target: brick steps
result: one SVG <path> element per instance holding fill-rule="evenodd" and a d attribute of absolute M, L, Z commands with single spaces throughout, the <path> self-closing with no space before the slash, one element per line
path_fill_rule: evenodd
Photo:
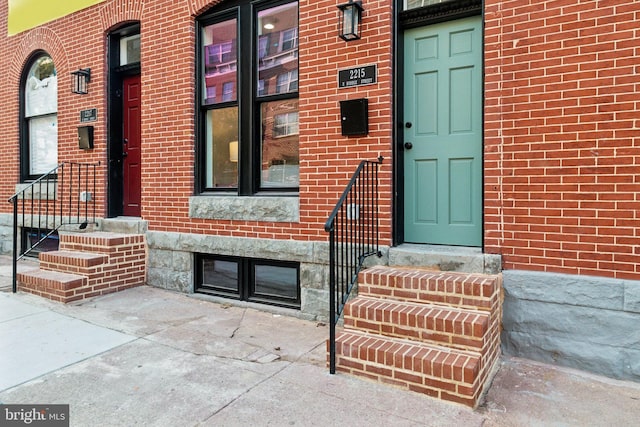
<path fill-rule="evenodd" d="M 39 257 L 40 265 L 40 269 L 51 271 L 63 271 L 67 272 L 87 275 L 93 273 L 101 268 L 108 260 L 108 256 L 102 254 L 98 254 L 86 252 L 81 252 L 59 251 L 42 252 Z"/>
<path fill-rule="evenodd" d="M 40 253 L 40 269 L 17 274 L 18 289 L 58 301 L 66 303 L 122 290 L 144 284 L 146 271 L 146 253 L 144 235 L 130 235 L 114 233 L 92 232 L 88 233 L 60 233 L 60 250 Z"/>
<path fill-rule="evenodd" d="M 483 395 L 500 352 L 501 276 L 437 271 L 407 267 L 375 266 L 361 272 L 358 278 L 359 296 L 349 301 L 344 307 L 344 329 L 336 334 L 336 370 L 398 386 L 442 399 L 476 407 Z"/>
<path fill-rule="evenodd" d="M 376 333 L 391 337 L 405 338 L 442 345 L 447 345 L 464 350 L 475 350 L 482 349 L 485 343 L 484 338 L 489 325 L 489 316 L 487 312 L 426 304 L 413 303 L 367 297 L 358 297 L 345 306 L 344 317 L 344 328 L 351 328 L 372 333 Z"/>
<path fill-rule="evenodd" d="M 359 282 L 359 294 L 388 298 L 404 301 L 428 302 L 460 307 L 466 307 L 481 310 L 491 310 L 494 296 L 498 287 L 496 283 L 495 276 L 491 275 L 412 269 L 408 267 L 392 267 L 376 266 L 361 273 L 362 278 Z"/>
<path fill-rule="evenodd" d="M 394 338 L 384 337 L 356 331 L 343 331 L 337 335 L 336 344 L 337 362 L 337 370 L 397 386 L 439 398 L 473 406 L 479 378 L 480 354 L 467 352 Z"/>

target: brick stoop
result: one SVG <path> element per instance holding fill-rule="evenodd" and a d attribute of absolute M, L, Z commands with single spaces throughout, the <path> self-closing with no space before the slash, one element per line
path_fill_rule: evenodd
<path fill-rule="evenodd" d="M 137 235 L 102 232 L 90 232 L 86 233 L 60 233 L 60 245 L 57 251 L 39 253 L 40 269 L 17 273 L 18 289 L 61 302 L 67 303 L 119 291 L 144 284 L 146 271 L 146 250 L 144 234 Z"/>
<path fill-rule="evenodd" d="M 344 309 L 344 329 L 336 333 L 336 369 L 345 372 L 401 387 L 445 400 L 461 403 L 476 408 L 489 383 L 500 352 L 501 288 L 501 275 L 493 275 L 435 271 L 416 268 L 375 266 L 361 272 L 359 276 L 358 296 L 347 303 Z"/>

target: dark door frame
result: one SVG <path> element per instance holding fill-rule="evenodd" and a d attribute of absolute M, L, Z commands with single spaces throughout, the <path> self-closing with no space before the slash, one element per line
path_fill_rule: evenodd
<path fill-rule="evenodd" d="M 123 176 L 123 98 L 123 80 L 125 76 L 136 75 L 141 73 L 140 63 L 136 63 L 120 66 L 120 38 L 140 33 L 140 22 L 128 22 L 121 25 L 116 29 L 110 32 L 107 37 L 107 47 L 108 51 L 107 58 L 108 71 L 107 84 L 107 217 L 117 217 L 123 214 L 124 181 Z"/>
<path fill-rule="evenodd" d="M 404 156 L 403 123 L 404 86 L 403 82 L 404 70 L 404 46 L 402 32 L 406 29 L 483 14 L 483 0 L 453 0 L 407 11 L 403 11 L 403 0 L 396 0 L 395 7 L 395 17 L 392 30 L 394 35 L 393 45 L 394 59 L 393 66 L 394 70 L 393 85 L 395 89 L 393 95 L 393 103 L 394 107 L 392 121 L 395 125 L 392 129 L 392 140 L 396 142 L 392 145 L 393 154 L 393 169 L 392 228 L 392 245 L 397 246 L 405 242 L 404 229 Z"/>

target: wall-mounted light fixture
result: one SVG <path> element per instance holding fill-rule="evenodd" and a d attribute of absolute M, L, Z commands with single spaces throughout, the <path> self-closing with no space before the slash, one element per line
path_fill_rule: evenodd
<path fill-rule="evenodd" d="M 349 0 L 349 2 L 337 6 L 340 11 L 341 17 L 340 15 L 339 37 L 346 41 L 350 41 L 360 39 L 361 25 L 361 18 L 363 10 L 362 1 L 357 1 Z"/>
<path fill-rule="evenodd" d="M 91 71 L 89 67 L 84 69 L 79 69 L 71 73 L 72 77 L 72 93 L 79 94 L 88 94 L 88 84 L 90 81 L 91 75 Z"/>

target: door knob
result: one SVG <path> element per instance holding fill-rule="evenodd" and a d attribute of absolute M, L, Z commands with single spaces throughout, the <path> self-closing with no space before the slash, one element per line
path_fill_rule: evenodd
<path fill-rule="evenodd" d="M 406 128 L 410 128 L 412 127 L 412 123 L 410 122 L 406 122 L 405 126 Z"/>
<path fill-rule="evenodd" d="M 406 142 L 405 141 L 404 146 L 406 150 L 411 150 L 413 148 L 413 144 L 410 142 Z"/>
<path fill-rule="evenodd" d="M 128 139 L 126 138 L 124 138 L 123 143 L 126 144 L 128 143 Z"/>
<path fill-rule="evenodd" d="M 123 152 L 122 155 L 123 158 L 128 156 L 128 153 L 127 152 Z"/>

